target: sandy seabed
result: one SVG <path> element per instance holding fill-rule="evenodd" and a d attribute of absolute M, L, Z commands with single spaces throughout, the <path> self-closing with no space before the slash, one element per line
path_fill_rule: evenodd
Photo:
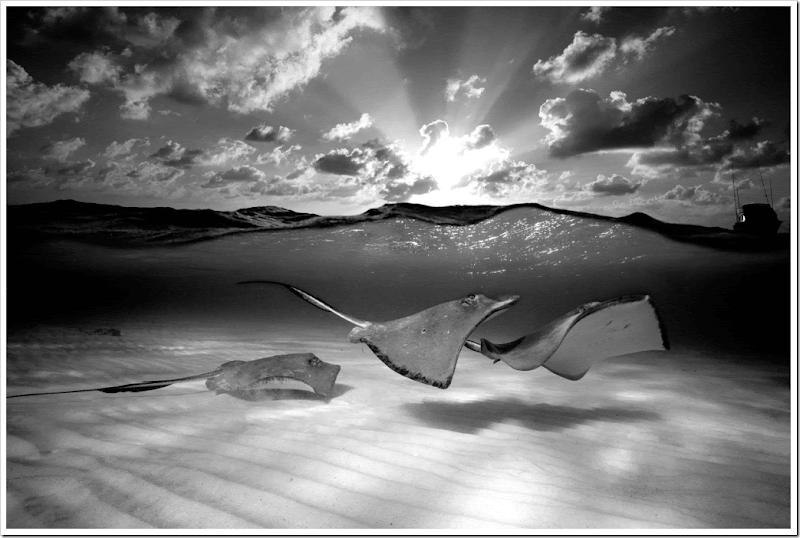
<path fill-rule="evenodd" d="M 361 528 L 529 528 L 788 528 L 790 524 L 790 380 L 788 363 L 689 351 L 647 352 L 601 361 L 580 382 L 567 381 L 543 369 L 521 373 L 464 349 L 451 387 L 444 391 L 411 381 L 387 369 L 366 347 L 347 343 L 346 334 L 286 330 L 256 331 L 234 326 L 204 327 L 131 324 L 120 327 L 122 337 L 87 334 L 74 327 L 42 326 L 8 333 L 7 394 L 88 388 L 201 373 L 232 359 L 248 360 L 291 352 L 312 352 L 325 361 L 343 366 L 331 399 L 325 401 L 307 393 L 270 391 L 266 400 L 250 401 L 213 393 L 200 380 L 147 392 L 109 394 L 94 392 L 7 399 L 7 527 L 136 529 Z"/>

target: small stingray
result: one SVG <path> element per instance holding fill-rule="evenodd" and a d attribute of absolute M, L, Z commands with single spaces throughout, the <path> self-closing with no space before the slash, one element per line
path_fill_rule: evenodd
<path fill-rule="evenodd" d="M 94 389 L 84 389 L 65 391 L 22 394 L 6 397 L 11 398 L 26 396 L 97 391 L 108 393 L 146 391 L 165 387 L 175 383 L 206 379 L 207 388 L 218 392 L 235 395 L 239 393 L 252 396 L 253 391 L 258 391 L 279 388 L 295 389 L 299 385 L 306 385 L 325 398 L 331 393 L 341 366 L 326 363 L 311 353 L 296 353 L 268 357 L 250 361 L 236 360 L 224 363 L 214 371 L 187 377 L 151 381 Z"/>
<path fill-rule="evenodd" d="M 490 317 L 504 311 L 516 303 L 519 297 L 515 296 L 494 300 L 482 295 L 471 294 L 461 299 L 440 304 L 403 318 L 384 322 L 369 322 L 341 313 L 323 301 L 300 289 L 283 283 L 270 281 L 246 281 L 238 284 L 275 284 L 283 286 L 316 307 L 334 314 L 355 325 L 349 336 L 349 340 L 354 343 L 364 342 L 382 362 L 394 371 L 412 380 L 444 389 L 450 385 L 461 349 L 464 345 L 469 334 L 481 323 Z"/>
<path fill-rule="evenodd" d="M 543 366 L 555 374 L 571 380 L 581 379 L 596 360 L 640 351 L 669 349 L 667 335 L 655 305 L 649 296 L 645 295 L 622 296 L 608 301 L 586 303 L 522 338 L 505 344 L 495 344 L 485 339 L 479 343 L 469 340 L 465 347 L 483 354 L 496 362 L 501 361 L 518 370 L 530 370 Z"/>

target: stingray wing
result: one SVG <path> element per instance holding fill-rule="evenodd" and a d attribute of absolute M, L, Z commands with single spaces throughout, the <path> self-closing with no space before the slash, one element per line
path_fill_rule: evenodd
<path fill-rule="evenodd" d="M 364 342 L 382 362 L 398 373 L 415 381 L 445 389 L 451 383 L 460 351 L 470 333 L 489 316 L 506 309 L 516 301 L 517 297 L 502 301 L 496 301 L 480 296 L 473 305 L 465 308 L 463 301 L 453 301 L 441 304 L 404 318 L 382 323 L 374 323 L 364 328 L 355 328 L 350 334 L 350 342 Z"/>
<path fill-rule="evenodd" d="M 574 323 L 556 351 L 542 365 L 555 374 L 571 380 L 577 380 L 583 377 L 595 361 L 602 359 L 641 351 L 669 349 L 667 335 L 655 305 L 648 295 L 627 296 L 603 302 L 591 307 Z"/>

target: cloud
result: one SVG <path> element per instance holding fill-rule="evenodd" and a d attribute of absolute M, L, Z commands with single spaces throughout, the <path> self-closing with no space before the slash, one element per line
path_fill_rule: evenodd
<path fill-rule="evenodd" d="M 381 189 L 379 193 L 382 198 L 389 202 L 403 202 L 408 200 L 415 195 L 423 195 L 438 189 L 438 184 L 431 176 L 424 176 L 416 179 L 409 183 L 401 181 L 390 181 Z"/>
<path fill-rule="evenodd" d="M 39 27 L 32 31 L 40 37 L 75 33 L 77 21 L 82 21 L 89 43 L 98 46 L 127 45 L 128 54 L 117 55 L 104 73 L 114 70 L 120 74 L 113 87 L 126 97 L 120 112 L 125 119 L 148 119 L 151 109 L 149 102 L 155 95 L 165 95 L 178 101 L 226 107 L 230 111 L 245 114 L 255 111 L 272 111 L 277 101 L 318 76 L 324 62 L 341 54 L 352 41 L 354 32 L 365 30 L 384 32 L 386 27 L 379 8 L 362 6 L 340 8 L 330 5 L 308 7 L 273 7 L 228 9 L 211 7 L 168 11 L 176 16 L 161 16 L 162 10 L 145 14 L 132 10 L 100 10 L 95 8 L 48 10 L 48 15 L 38 21 Z"/>
<path fill-rule="evenodd" d="M 660 197 L 665 200 L 670 200 L 685 201 L 695 205 L 724 205 L 732 203 L 732 199 L 728 196 L 724 196 L 708 191 L 701 186 L 689 187 L 685 187 L 678 185 L 664 194 Z"/>
<path fill-rule="evenodd" d="M 496 136 L 492 128 L 486 123 L 475 128 L 471 134 L 464 138 L 464 148 L 469 151 L 481 149 L 491 144 L 496 138 Z"/>
<path fill-rule="evenodd" d="M 552 56 L 547 60 L 540 60 L 533 66 L 533 73 L 541 79 L 547 79 L 556 84 L 575 84 L 597 76 L 606 70 L 615 59 L 619 58 L 626 62 L 631 58 L 640 60 L 653 50 L 655 41 L 671 35 L 676 31 L 673 27 L 664 27 L 656 30 L 647 37 L 629 36 L 622 40 L 618 47 L 616 38 L 605 37 L 599 34 L 589 34 L 579 31 L 574 34 L 573 40 L 560 55 Z"/>
<path fill-rule="evenodd" d="M 719 104 L 704 102 L 695 96 L 681 95 L 678 99 L 647 97 L 630 103 L 623 92 L 612 92 L 608 98 L 603 99 L 593 90 L 575 89 L 564 98 L 548 99 L 540 108 L 541 125 L 550 131 L 545 140 L 548 144 L 550 157 L 563 158 L 603 150 L 654 146 L 658 143 L 670 143 L 679 147 L 697 143 L 701 138 L 699 134 L 708 118 L 718 114 Z"/>
<path fill-rule="evenodd" d="M 447 78 L 445 93 L 447 102 L 455 101 L 457 97 L 462 97 L 467 99 L 480 97 L 486 88 L 477 86 L 477 84 L 486 84 L 486 78 L 482 78 L 477 75 L 471 75 L 467 80 L 462 80 L 455 78 Z"/>
<path fill-rule="evenodd" d="M 777 202 L 776 207 L 780 210 L 787 210 L 787 211 L 791 209 L 791 196 L 787 196 L 779 199 L 778 204 Z"/>
<path fill-rule="evenodd" d="M 23 127 L 36 127 L 50 124 L 58 116 L 66 113 L 77 112 L 90 97 L 90 92 L 84 89 L 57 84 L 51 88 L 41 83 L 35 82 L 23 68 L 11 60 L 7 60 L 7 106 L 6 113 L 8 136 Z"/>
<path fill-rule="evenodd" d="M 736 140 L 746 140 L 751 139 L 758 135 L 762 131 L 762 127 L 770 125 L 769 121 L 753 117 L 752 120 L 744 124 L 740 124 L 734 119 L 730 120 L 728 129 L 721 134 L 717 139 Z"/>
<path fill-rule="evenodd" d="M 207 166 L 222 166 L 234 161 L 246 158 L 256 152 L 255 148 L 241 141 L 228 138 L 221 138 L 213 150 L 204 152 L 202 156 L 198 159 L 198 163 Z"/>
<path fill-rule="evenodd" d="M 480 195 L 495 198 L 508 198 L 534 194 L 547 189 L 549 175 L 547 171 L 539 169 L 534 165 L 519 161 L 503 160 L 492 164 L 485 172 L 471 175 L 463 180 L 459 186 L 470 186 L 473 192 Z"/>
<path fill-rule="evenodd" d="M 574 35 L 573 42 L 565 48 L 561 55 L 550 57 L 547 61 L 540 60 L 533 66 L 533 72 L 538 78 L 547 79 L 554 83 L 562 83 L 573 84 L 600 74 L 616 57 L 617 46 L 615 38 L 608 38 L 598 34 L 590 35 L 578 30 Z"/>
<path fill-rule="evenodd" d="M 331 151 L 327 154 L 317 155 L 314 162 L 312 164 L 313 168 L 319 172 L 337 175 L 357 175 L 364 165 L 363 158 L 363 153 L 359 148 L 348 150 L 343 148 Z"/>
<path fill-rule="evenodd" d="M 119 77 L 122 67 L 116 63 L 112 55 L 107 52 L 94 51 L 82 53 L 76 57 L 68 64 L 68 68 L 78 74 L 81 82 L 86 82 L 92 84 L 99 84 L 106 82 L 113 84 L 119 82 Z"/>
<path fill-rule="evenodd" d="M 256 142 L 274 142 L 283 143 L 288 142 L 293 135 L 294 131 L 286 127 L 281 126 L 276 129 L 266 124 L 262 124 L 248 131 L 245 137 L 245 140 Z"/>
<path fill-rule="evenodd" d="M 303 148 L 299 145 L 292 145 L 284 150 L 282 145 L 275 148 L 270 152 L 259 155 L 256 160 L 256 164 L 273 164 L 280 165 L 288 161 L 291 154 Z"/>
<path fill-rule="evenodd" d="M 607 177 L 601 174 L 597 176 L 596 180 L 583 186 L 583 190 L 591 192 L 603 196 L 620 196 L 634 193 L 642 186 L 642 182 L 636 182 L 617 174 Z"/>
<path fill-rule="evenodd" d="M 264 173 L 253 167 L 248 165 L 237 166 L 224 172 L 210 173 L 206 175 L 210 179 L 199 187 L 204 188 L 218 188 L 226 186 L 231 183 L 236 183 L 260 181 L 264 179 Z"/>
<path fill-rule="evenodd" d="M 145 147 L 150 145 L 150 142 L 148 138 L 133 138 L 121 143 L 114 141 L 106 147 L 105 151 L 103 154 L 104 157 L 111 159 L 121 155 L 126 155 L 130 154 L 134 145 L 139 144 Z"/>
<path fill-rule="evenodd" d="M 663 27 L 655 30 L 646 38 L 635 36 L 630 36 L 625 38 L 620 42 L 619 49 L 620 53 L 625 56 L 634 56 L 636 60 L 641 60 L 647 56 L 653 50 L 655 42 L 660 39 L 671 36 L 675 33 L 675 27 Z"/>
<path fill-rule="evenodd" d="M 75 162 L 67 164 L 67 165 L 56 170 L 56 174 L 60 176 L 67 175 L 79 175 L 92 168 L 95 166 L 95 162 L 88 159 L 84 161 Z"/>
<path fill-rule="evenodd" d="M 447 123 L 442 120 L 436 120 L 420 128 L 419 133 L 424 137 L 423 145 L 419 155 L 424 156 L 441 138 L 449 136 L 449 128 Z"/>
<path fill-rule="evenodd" d="M 165 166 L 176 168 L 187 169 L 199 163 L 199 158 L 204 152 L 199 149 L 188 149 L 176 142 L 169 140 L 164 146 L 160 148 L 154 153 L 150 157 L 159 161 Z"/>
<path fill-rule="evenodd" d="M 592 6 L 587 12 L 581 15 L 581 19 L 593 22 L 599 25 L 604 14 L 611 10 L 613 8 L 606 6 Z"/>
<path fill-rule="evenodd" d="M 771 141 L 765 140 L 747 149 L 738 149 L 725 159 L 721 168 L 726 169 L 741 169 L 764 168 L 774 167 L 789 164 L 791 159 L 790 154 L 786 149 L 779 148 Z"/>
<path fill-rule="evenodd" d="M 78 137 L 71 139 L 52 143 L 46 145 L 41 148 L 42 153 L 44 153 L 45 158 L 52 159 L 62 162 L 66 162 L 69 155 L 86 144 L 85 139 Z"/>
<path fill-rule="evenodd" d="M 368 113 L 363 113 L 359 119 L 359 120 L 349 123 L 339 124 L 334 127 L 328 132 L 323 134 L 322 136 L 325 140 L 339 142 L 343 142 L 348 140 L 356 133 L 361 130 L 368 128 L 372 125 L 373 121 Z"/>

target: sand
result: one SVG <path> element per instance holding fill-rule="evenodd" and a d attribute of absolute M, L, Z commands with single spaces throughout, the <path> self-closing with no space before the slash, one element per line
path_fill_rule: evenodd
<path fill-rule="evenodd" d="M 327 331 L 256 330 L 238 325 L 207 326 L 130 323 L 116 325 L 122 337 L 89 334 L 72 325 L 41 325 L 9 332 L 7 394 L 94 387 L 205 372 L 228 360 L 247 360 L 289 352 L 308 351 L 343 368 L 329 401 L 296 392 L 285 398 L 249 401 L 208 391 L 201 380 L 147 392 L 107 394 L 98 392 L 7 399 L 7 475 L 6 522 L 7 529 L 480 529 L 631 529 L 788 528 L 790 524 L 790 372 L 779 361 L 703 354 L 689 351 L 645 352 L 601 361 L 578 383 L 562 379 L 542 369 L 521 373 L 464 349 L 451 387 L 445 391 L 411 381 L 389 370 L 363 346 L 348 343 L 346 322 Z"/>

